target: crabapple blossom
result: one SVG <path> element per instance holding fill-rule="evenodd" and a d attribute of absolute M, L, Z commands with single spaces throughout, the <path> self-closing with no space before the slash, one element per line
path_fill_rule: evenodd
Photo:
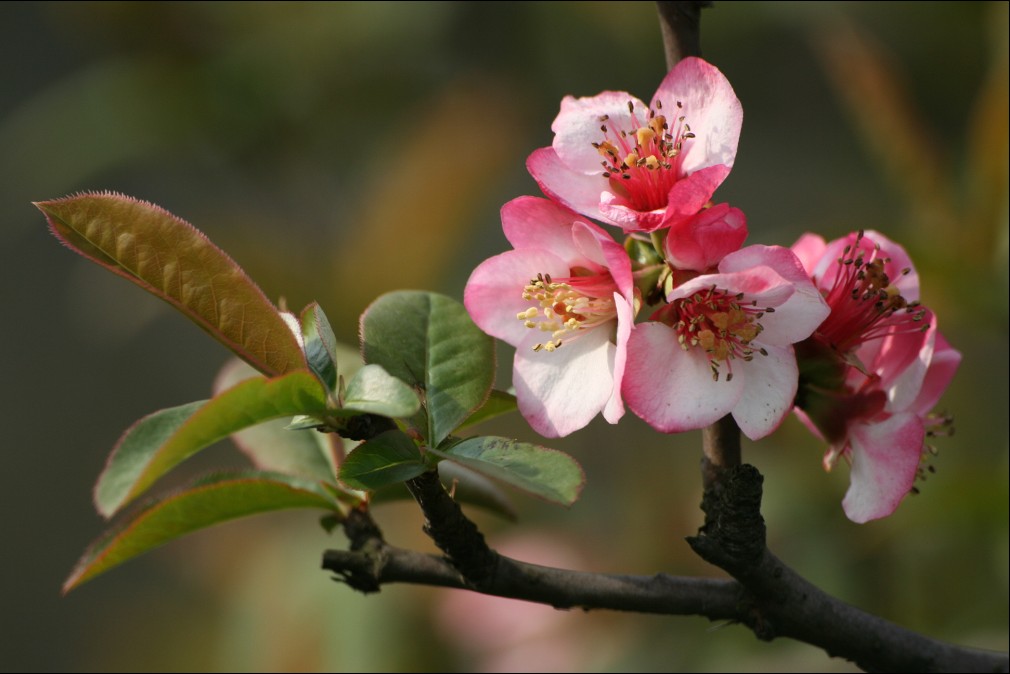
<path fill-rule="evenodd" d="M 797 401 L 797 413 L 806 426 L 830 445 L 823 462 L 829 471 L 841 455 L 851 462 L 851 485 L 842 503 L 848 518 L 859 523 L 891 515 L 921 475 L 926 437 L 950 421 L 929 414 L 953 376 L 962 356 L 938 333 L 934 314 L 920 305 L 918 277 L 905 250 L 877 232 L 858 232 L 826 244 L 821 237 L 807 233 L 792 247 L 831 308 L 831 313 L 810 339 L 797 347 L 803 382 Z"/>
<path fill-rule="evenodd" d="M 552 146 L 537 150 L 527 159 L 527 168 L 545 193 L 579 213 L 623 228 L 627 232 L 642 231 L 651 232 L 697 214 L 728 174 L 734 162 L 742 120 L 742 108 L 729 82 L 718 69 L 697 57 L 684 58 L 667 74 L 649 105 L 625 92 L 606 91 L 594 97 L 566 97 L 552 126 L 555 135 Z"/>
<path fill-rule="evenodd" d="M 723 203 L 702 210 L 692 217 L 671 226 L 664 241 L 664 254 L 668 263 L 681 270 L 690 270 L 703 273 L 715 268 L 722 259 L 731 252 L 739 250 L 747 236 L 746 219 L 742 211 Z"/>
<path fill-rule="evenodd" d="M 633 326 L 636 300 L 628 254 L 605 231 L 552 201 L 534 197 L 519 197 L 502 208 L 503 231 L 514 249 L 484 261 L 471 275 L 464 293 L 464 303 L 475 323 L 487 333 L 516 347 L 512 376 L 520 411 L 534 429 L 546 437 L 564 436 L 583 427 L 600 412 L 613 424 L 625 414 L 620 392 L 625 365 L 627 342 Z"/>
<path fill-rule="evenodd" d="M 655 428 L 668 433 L 699 429 L 731 413 L 742 431 L 753 440 L 771 434 L 792 407 L 797 388 L 797 365 L 791 345 L 809 336 L 828 314 L 828 308 L 793 253 L 782 247 L 750 246 L 723 257 L 716 273 L 698 276 L 672 289 L 667 296 L 668 304 L 656 311 L 649 322 L 637 326 L 629 341 L 623 396 L 632 411 Z"/>

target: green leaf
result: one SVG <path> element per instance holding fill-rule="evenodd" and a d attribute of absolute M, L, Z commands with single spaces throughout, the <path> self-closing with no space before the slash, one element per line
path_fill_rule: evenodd
<path fill-rule="evenodd" d="M 264 512 L 295 508 L 319 508 L 337 512 L 337 505 L 323 490 L 309 482 L 274 474 L 249 473 L 225 476 L 219 475 L 198 482 L 191 488 L 151 504 L 107 532 L 89 547 L 64 584 L 64 594 L 98 575 L 134 557 L 191 532 L 233 519 Z"/>
<path fill-rule="evenodd" d="M 304 342 L 305 358 L 310 370 L 315 374 L 329 391 L 336 391 L 338 372 L 336 346 L 337 341 L 325 314 L 319 305 L 313 302 L 304 309 L 301 315 L 300 320 Z"/>
<path fill-rule="evenodd" d="M 513 522 L 517 520 L 517 514 L 510 498 L 499 484 L 472 470 L 452 461 L 442 461 L 438 466 L 440 479 L 455 501 L 479 507 Z M 403 483 L 396 483 L 379 488 L 372 493 L 368 501 L 372 505 L 397 501 L 412 500 L 412 495 Z"/>
<path fill-rule="evenodd" d="M 494 341 L 472 322 L 464 307 L 453 299 L 440 294 L 417 291 L 400 291 L 383 295 L 366 310 L 361 319 L 362 348 L 365 361 L 381 365 L 391 374 L 409 384 L 421 387 L 425 390 L 426 425 L 429 445 L 436 446 L 485 402 L 493 384 L 495 365 Z"/>
<path fill-rule="evenodd" d="M 125 433 L 114 450 L 96 486 L 95 499 L 99 512 L 108 517 L 149 488 L 155 481 L 179 463 L 204 448 L 235 432 L 267 420 L 305 413 L 325 413 L 326 396 L 317 380 L 303 369 L 269 381 L 260 377 L 244 381 L 225 391 L 192 409 L 174 408 L 178 413 L 165 415 L 157 413 L 143 419 Z"/>
<path fill-rule="evenodd" d="M 314 431 L 294 432 L 287 430 L 287 419 L 275 419 L 232 433 L 232 439 L 242 452 L 247 455 L 258 469 L 332 482 L 336 479 L 337 456 L 341 449 L 342 439 L 334 433 L 319 433 Z M 239 359 L 231 359 L 220 371 L 214 383 L 214 391 L 216 395 L 247 379 L 261 377 L 256 371 Z M 312 427 L 323 423 L 317 420 Z"/>
<path fill-rule="evenodd" d="M 406 418 L 416 413 L 420 407 L 420 402 L 414 390 L 405 383 L 389 374 L 380 365 L 370 364 L 360 369 L 347 385 L 343 406 L 344 411 L 350 411 L 375 414 L 392 418 Z"/>
<path fill-rule="evenodd" d="M 151 204 L 115 193 L 88 193 L 34 204 L 46 215 L 52 232 L 71 249 L 113 272 L 133 282 L 172 305 L 262 373 L 274 376 L 305 367 L 304 357 L 296 339 L 277 309 L 237 264 L 190 224 Z"/>
<path fill-rule="evenodd" d="M 467 428 L 483 422 L 492 418 L 512 412 L 517 409 L 517 400 L 514 394 L 498 390 L 492 390 L 488 398 L 484 404 L 467 418 L 456 430 Z"/>
<path fill-rule="evenodd" d="M 418 448 L 410 438 L 399 430 L 387 431 L 360 445 L 349 454 L 341 466 L 338 475 L 339 479 L 348 487 L 365 491 L 369 491 L 391 484 L 405 481 L 420 475 L 428 469 Z"/>
<path fill-rule="evenodd" d="M 568 506 L 577 500 L 585 480 L 584 474 L 578 463 L 570 456 L 557 450 L 502 437 L 477 437 L 467 439 L 447 449 L 427 449 L 436 456 L 456 462 L 483 475 L 506 483 L 548 501 Z"/>

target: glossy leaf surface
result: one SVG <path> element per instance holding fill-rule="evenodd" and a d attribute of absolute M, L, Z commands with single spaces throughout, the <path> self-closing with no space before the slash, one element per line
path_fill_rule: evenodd
<path fill-rule="evenodd" d="M 444 295 L 418 291 L 399 291 L 383 295 L 366 310 L 361 319 L 362 351 L 366 362 L 382 365 L 389 373 L 409 384 L 423 388 L 425 392 L 426 426 L 429 445 L 436 446 L 485 402 L 491 389 L 494 376 L 494 340 L 485 334 L 473 323 L 462 304 Z"/>
<path fill-rule="evenodd" d="M 511 439 L 498 437 L 477 437 L 467 439 L 445 450 L 428 449 L 435 456 L 457 462 L 478 473 L 503 482 L 548 501 L 568 506 L 577 500 L 585 480 L 582 469 L 572 457 L 560 451 Z"/>
<path fill-rule="evenodd" d="M 346 458 L 339 470 L 339 479 L 348 487 L 365 491 L 371 491 L 392 484 L 405 481 L 418 476 L 427 470 L 422 455 L 412 440 L 400 431 L 392 430 L 383 433 L 355 448 Z"/>

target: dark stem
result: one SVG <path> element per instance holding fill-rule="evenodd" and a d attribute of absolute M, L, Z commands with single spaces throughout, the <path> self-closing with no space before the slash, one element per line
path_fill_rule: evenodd
<path fill-rule="evenodd" d="M 688 56 L 701 56 L 700 37 L 700 27 L 701 9 L 712 6 L 712 2 L 702 1 L 681 1 L 659 0 L 657 4 L 666 58 L 667 70 L 672 69 L 679 61 Z"/>

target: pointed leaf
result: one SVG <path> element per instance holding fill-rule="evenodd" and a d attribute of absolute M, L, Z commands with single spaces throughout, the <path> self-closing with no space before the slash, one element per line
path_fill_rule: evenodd
<path fill-rule="evenodd" d="M 348 487 L 365 491 L 369 491 L 391 484 L 405 481 L 418 476 L 428 469 L 418 448 L 410 438 L 400 431 L 392 430 L 383 433 L 357 447 L 350 453 L 341 466 L 338 475 L 340 480 Z"/>
<path fill-rule="evenodd" d="M 342 439 L 334 433 L 294 432 L 287 430 L 288 420 L 284 418 L 265 422 L 234 433 L 231 438 L 242 452 L 247 455 L 258 469 L 332 482 L 336 479 L 337 456 L 342 454 Z M 214 383 L 214 395 L 219 394 L 242 381 L 260 376 L 254 369 L 238 359 L 231 359 L 220 371 Z M 317 420 L 312 427 L 323 423 Z"/>
<path fill-rule="evenodd" d="M 440 294 L 417 291 L 400 291 L 383 295 L 366 310 L 361 319 L 362 348 L 365 361 L 381 365 L 391 374 L 409 384 L 424 388 L 429 445 L 436 446 L 487 400 L 494 378 L 494 341 L 474 325 L 464 307 L 453 299 Z"/>
<path fill-rule="evenodd" d="M 570 456 L 557 450 L 502 437 L 476 437 L 467 439 L 447 449 L 428 449 L 435 456 L 457 462 L 470 469 L 552 502 L 568 506 L 577 500 L 585 480 L 584 474 L 578 463 Z"/>
<path fill-rule="evenodd" d="M 518 407 L 517 400 L 514 394 L 496 389 L 491 391 L 490 395 L 484 404 L 467 418 L 456 430 L 461 430 L 475 425 L 496 417 L 515 411 Z"/>
<path fill-rule="evenodd" d="M 304 344 L 305 358 L 310 369 L 331 392 L 336 390 L 338 373 L 336 347 L 337 342 L 327 318 L 321 307 L 314 301 L 303 310 L 300 321 Z"/>
<path fill-rule="evenodd" d="M 421 406 L 416 392 L 406 384 L 388 373 L 379 365 L 369 364 L 360 369 L 347 385 L 343 407 L 344 411 L 351 411 L 375 414 L 392 418 L 406 418 L 417 412 Z"/>
<path fill-rule="evenodd" d="M 267 420 L 304 413 L 325 413 L 326 397 L 318 381 L 303 369 L 275 379 L 254 378 L 244 381 L 205 402 L 172 431 L 168 431 L 169 425 L 158 413 L 144 419 L 126 432 L 113 452 L 96 486 L 95 499 L 99 512 L 108 517 L 149 488 L 156 480 L 186 458 L 235 432 Z M 178 423 L 178 416 L 170 416 L 167 420 Z"/>
<path fill-rule="evenodd" d="M 114 193 L 88 193 L 35 204 L 48 218 L 52 232 L 70 248 L 115 273 L 133 282 L 169 303 L 242 358 L 265 374 L 276 376 L 306 366 L 297 340 L 272 303 L 236 263 L 190 224 L 151 204 Z"/>
<path fill-rule="evenodd" d="M 149 505 L 103 535 L 89 547 L 63 586 L 66 593 L 98 575 L 134 557 L 191 532 L 232 519 L 264 512 L 295 508 L 318 508 L 339 512 L 336 504 L 325 492 L 311 482 L 269 473 L 250 473 L 214 477 L 200 481 L 191 488 Z"/>

